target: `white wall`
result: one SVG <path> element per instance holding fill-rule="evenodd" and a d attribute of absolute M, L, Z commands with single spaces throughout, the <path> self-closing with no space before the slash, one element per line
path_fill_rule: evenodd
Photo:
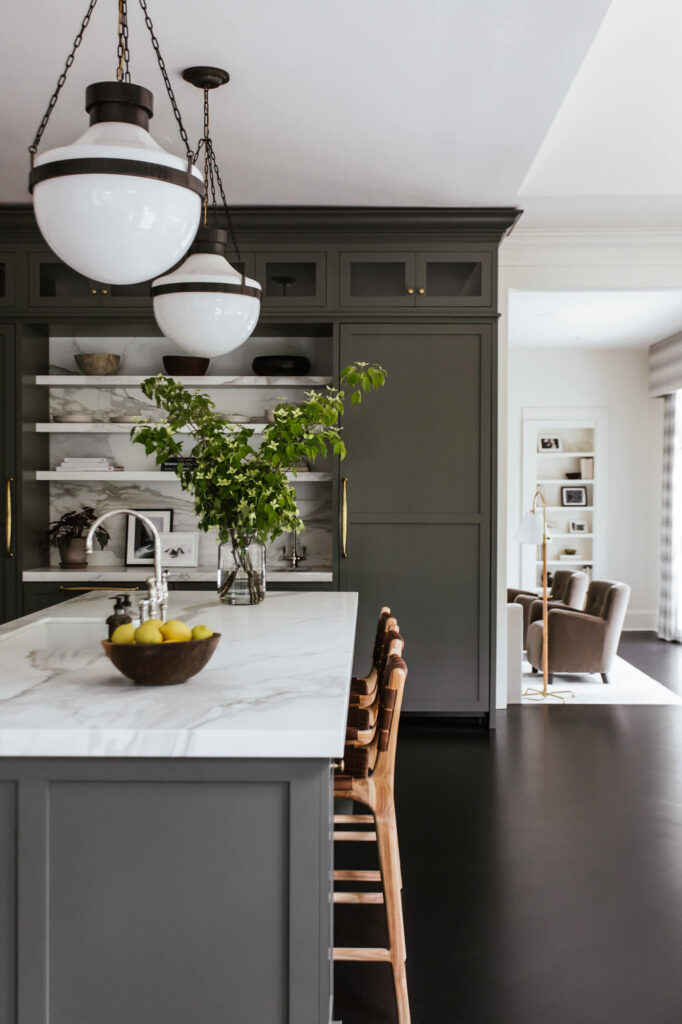
<path fill-rule="evenodd" d="M 508 351 L 507 464 L 508 523 L 507 578 L 510 586 L 520 586 L 520 547 L 510 541 L 521 515 L 522 410 L 527 407 L 601 407 L 607 412 L 607 466 L 599 468 L 600 486 L 606 489 L 607 521 L 601 523 L 598 576 L 628 582 L 632 588 L 626 629 L 655 629 L 658 594 L 662 432 L 662 400 L 648 397 L 648 349 L 579 349 L 510 347 Z"/>

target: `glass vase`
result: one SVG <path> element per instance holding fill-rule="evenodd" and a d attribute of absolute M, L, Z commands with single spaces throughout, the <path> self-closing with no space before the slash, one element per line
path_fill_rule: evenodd
<path fill-rule="evenodd" d="M 265 575 L 266 559 L 265 546 L 257 542 L 244 545 L 229 543 L 220 544 L 218 556 L 217 591 L 220 600 L 231 605 L 248 605 L 263 602 L 266 591 L 266 579 Z"/>

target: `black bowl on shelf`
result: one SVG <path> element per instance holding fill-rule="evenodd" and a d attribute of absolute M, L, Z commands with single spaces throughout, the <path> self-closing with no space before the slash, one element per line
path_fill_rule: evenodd
<path fill-rule="evenodd" d="M 310 369 L 310 362 L 307 357 L 294 355 L 268 355 L 255 357 L 252 363 L 253 372 L 257 375 L 270 376 L 304 376 L 308 374 Z"/>
<path fill-rule="evenodd" d="M 185 356 L 167 355 L 163 357 L 163 363 L 166 373 L 172 376 L 204 376 L 208 369 L 210 362 L 209 358 L 194 356 Z"/>

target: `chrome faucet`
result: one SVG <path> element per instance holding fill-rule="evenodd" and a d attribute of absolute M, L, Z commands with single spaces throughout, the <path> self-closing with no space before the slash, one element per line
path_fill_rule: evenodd
<path fill-rule="evenodd" d="M 122 508 L 108 511 L 99 516 L 91 525 L 86 536 L 86 551 L 89 555 L 93 550 L 93 539 L 96 529 L 109 517 L 119 514 L 133 516 L 140 520 L 152 536 L 154 543 L 154 575 L 146 580 L 148 591 L 148 597 L 139 601 L 140 619 L 142 623 L 150 618 L 159 618 L 163 623 L 166 618 L 168 599 L 168 572 L 162 570 L 162 562 L 161 541 L 159 533 L 153 522 L 141 513 L 130 509 Z"/>

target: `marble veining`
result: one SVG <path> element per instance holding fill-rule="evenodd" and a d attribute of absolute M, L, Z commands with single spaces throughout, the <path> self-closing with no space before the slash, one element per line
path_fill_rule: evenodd
<path fill-rule="evenodd" d="M 231 608 L 199 591 L 173 592 L 169 615 L 194 623 L 201 621 L 223 636 L 208 668 L 183 685 L 157 688 L 136 686 L 117 673 L 98 645 L 110 607 L 106 597 L 90 594 L 0 627 L 0 756 L 285 757 L 339 757 L 343 750 L 357 608 L 357 594 L 297 592 L 270 594 L 261 606 Z"/>

